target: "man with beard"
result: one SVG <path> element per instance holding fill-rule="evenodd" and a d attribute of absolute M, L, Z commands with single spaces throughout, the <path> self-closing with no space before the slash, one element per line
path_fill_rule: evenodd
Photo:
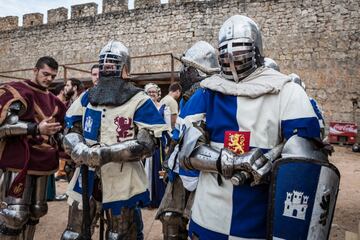
<path fill-rule="evenodd" d="M 169 108 L 170 112 L 171 128 L 173 129 L 175 126 L 176 121 L 178 114 L 178 105 L 177 100 L 180 98 L 182 89 L 180 84 L 178 83 L 172 83 L 169 87 L 169 92 L 165 97 L 161 99 L 160 103 L 163 104 L 164 104 Z"/>
<path fill-rule="evenodd" d="M 91 205 L 95 205 L 94 201 L 99 201 L 106 213 L 107 223 L 106 239 L 136 239 L 135 208 L 149 203 L 149 195 L 145 172 L 141 160 L 152 155 L 153 150 L 155 146 L 153 137 L 160 137 L 162 132 L 167 130 L 166 124 L 151 100 L 144 92 L 127 81 L 130 68 L 130 58 L 128 49 L 119 41 L 110 41 L 101 51 L 99 57 L 99 67 L 100 77 L 97 85 L 80 96 L 69 109 L 66 115 L 66 123 L 71 132 L 64 137 L 64 148 L 75 163 L 89 165 L 88 183 L 89 189 L 83 189 L 80 168 L 77 169 L 69 185 L 68 191 L 70 208 L 68 225 L 62 236 L 62 239 L 76 239 L 81 236 L 83 224 L 82 219 L 82 192 L 89 193 Z M 94 219 L 95 208 L 91 209 L 91 219 Z"/>
<path fill-rule="evenodd" d="M 93 86 L 97 85 L 99 78 L 99 66 L 98 64 L 94 64 L 91 68 L 91 78 L 93 85 Z"/>
<path fill-rule="evenodd" d="M 53 58 L 45 56 L 39 59 L 33 70 L 34 74 L 32 80 L 5 84 L 0 87 L 0 109 L 1 113 L 0 122 L 0 166 L 1 170 L 0 197 L 2 204 L 0 211 L 0 238 L 6 240 L 34 239 L 35 227 L 41 217 L 47 213 L 46 190 L 48 176 L 56 172 L 58 165 L 58 148 L 55 136 L 62 128 L 62 124 L 66 110 L 64 105 L 56 96 L 49 92 L 48 88 L 55 78 L 58 70 L 58 64 Z"/>
<path fill-rule="evenodd" d="M 69 78 L 71 79 L 68 79 L 64 87 L 64 92 L 65 96 L 69 102 L 69 106 L 77 99 L 82 92 L 84 88 L 84 86 L 82 82 L 78 79 L 74 78 Z"/>

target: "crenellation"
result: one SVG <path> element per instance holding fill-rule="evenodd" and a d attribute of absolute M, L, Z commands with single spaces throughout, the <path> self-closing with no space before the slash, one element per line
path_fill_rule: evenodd
<path fill-rule="evenodd" d="M 19 21 L 17 16 L 8 16 L 6 17 L 0 17 L 0 32 L 14 29 L 18 28 Z"/>
<path fill-rule="evenodd" d="M 135 9 L 140 8 L 145 8 L 153 6 L 160 5 L 161 3 L 161 1 L 159 0 L 134 0 L 134 7 Z"/>
<path fill-rule="evenodd" d="M 97 14 L 98 4 L 97 4 L 93 2 L 91 3 L 82 4 L 76 5 L 72 5 L 71 8 L 71 19 L 86 17 L 92 16 L 96 16 Z"/>
<path fill-rule="evenodd" d="M 43 14 L 39 13 L 29 13 L 31 14 L 27 14 L 23 15 L 23 27 L 30 27 L 40 25 L 44 24 L 43 23 Z"/>
<path fill-rule="evenodd" d="M 121 11 L 127 11 L 128 9 L 128 1 L 126 0 L 103 0 L 102 5 L 102 13 L 116 12 Z"/>
<path fill-rule="evenodd" d="M 52 9 L 48 10 L 47 13 L 47 23 L 50 24 L 59 22 L 64 21 L 66 21 L 68 18 L 68 9 L 64 7 L 59 7 L 61 8 Z"/>

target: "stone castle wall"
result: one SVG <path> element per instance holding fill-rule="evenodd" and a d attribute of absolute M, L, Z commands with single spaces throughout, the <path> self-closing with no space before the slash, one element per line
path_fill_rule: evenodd
<path fill-rule="evenodd" d="M 204 1 L 186 0 L 172 0 L 167 4 L 161 4 L 156 0 L 139 0 L 135 2 L 135 9 L 128 10 L 126 0 L 103 0 L 103 12 L 98 15 L 96 3 L 72 6 L 70 15 L 65 8 L 48 10 L 48 24 L 42 24 L 42 14 L 28 14 L 24 16 L 24 27 L 17 27 L 18 17 L 0 18 L 0 71 L 32 67 L 39 56 L 52 55 L 61 63 L 96 61 L 99 50 L 110 39 L 120 40 L 131 49 L 132 56 L 170 52 L 180 54 L 198 40 L 205 40 L 216 46 L 218 32 L 221 25 L 227 18 L 235 14 L 244 14 L 254 19 L 262 29 L 265 54 L 277 61 L 284 73 L 296 72 L 305 81 L 308 93 L 318 101 L 326 115 L 326 120 L 354 121 L 353 101 L 360 100 L 360 56 L 360 2 L 356 0 L 217 0 Z M 142 60 L 134 59 L 132 72 L 143 72 L 170 71 L 169 56 Z M 359 115 L 359 110 L 354 112 Z M 71 18 L 67 19 L 68 14 Z"/>

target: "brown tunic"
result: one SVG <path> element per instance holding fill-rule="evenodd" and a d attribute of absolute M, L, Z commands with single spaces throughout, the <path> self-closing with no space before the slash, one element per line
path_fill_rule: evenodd
<path fill-rule="evenodd" d="M 20 136 L 8 137 L 0 141 L 0 168 L 13 171 L 20 171 L 27 168 L 27 174 L 36 175 L 49 175 L 57 170 L 58 166 L 58 147 L 53 137 L 43 136 L 31 136 Z M 63 123 L 66 110 L 65 105 L 54 95 L 47 90 L 39 86 L 32 82 L 28 81 L 15 82 L 0 86 L 0 126 L 5 121 L 8 108 L 13 101 L 21 101 L 25 107 L 25 111 L 19 117 L 19 121 L 40 123 L 44 118 L 53 117 L 53 121 Z"/>

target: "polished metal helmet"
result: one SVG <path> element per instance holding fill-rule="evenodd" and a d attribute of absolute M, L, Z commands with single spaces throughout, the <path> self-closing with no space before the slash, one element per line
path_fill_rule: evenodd
<path fill-rule="evenodd" d="M 112 40 L 106 44 L 100 52 L 99 57 L 99 71 L 101 75 L 110 75 L 121 76 L 122 71 L 125 65 L 127 68 L 128 72 L 130 72 L 130 57 L 128 48 L 120 42 L 118 41 Z M 105 68 L 104 67 L 105 63 L 114 63 L 116 67 L 116 71 L 107 72 Z"/>
<path fill-rule="evenodd" d="M 208 43 L 204 41 L 198 41 L 192 46 L 188 49 L 180 59 L 183 64 L 180 70 L 179 74 L 180 80 L 180 84 L 182 87 L 182 91 L 185 92 L 191 88 L 193 84 L 207 77 L 220 72 L 220 64 L 219 66 L 216 50 L 213 46 Z"/>
<path fill-rule="evenodd" d="M 226 20 L 219 32 L 219 56 L 222 74 L 225 78 L 236 82 L 240 81 L 252 73 L 255 69 L 263 64 L 263 50 L 261 33 L 259 28 L 253 20 L 245 16 L 239 15 L 235 15 Z"/>
<path fill-rule="evenodd" d="M 293 73 L 292 73 L 288 75 L 290 77 L 291 81 L 298 84 L 305 90 L 306 90 L 306 88 L 305 84 L 297 74 Z"/>
<path fill-rule="evenodd" d="M 197 41 L 193 46 L 188 49 L 180 59 L 182 63 L 186 66 L 191 66 L 201 71 L 201 73 L 200 74 L 204 76 L 209 75 L 220 72 L 220 66 L 218 62 L 218 58 L 214 47 L 208 43 L 204 41 Z"/>
<path fill-rule="evenodd" d="M 280 69 L 278 65 L 273 59 L 265 57 L 264 60 L 264 66 L 275 70 L 279 72 L 280 72 Z"/>

